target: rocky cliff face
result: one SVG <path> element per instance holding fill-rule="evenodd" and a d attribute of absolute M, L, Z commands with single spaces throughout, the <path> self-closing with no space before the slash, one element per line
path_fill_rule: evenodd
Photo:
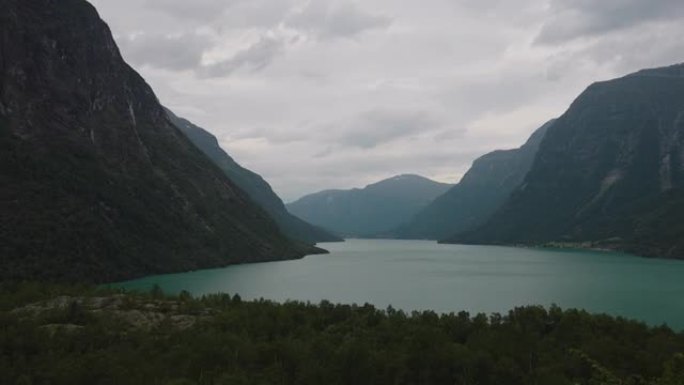
<path fill-rule="evenodd" d="M 126 279 L 147 274 L 171 272 L 237 263 L 301 257 L 310 250 L 285 238 L 272 220 L 173 126 L 151 89 L 140 76 L 123 61 L 107 27 L 90 4 L 82 0 L 0 0 L 0 169 L 0 211 L 3 217 L 0 227 L 0 279 L 42 279 L 102 282 Z"/>
<path fill-rule="evenodd" d="M 534 158 L 547 129 L 554 121 L 547 123 L 537 130 L 524 145 L 517 149 L 494 151 L 475 160 L 472 166 L 459 183 L 438 198 L 415 216 L 411 222 L 396 231 L 396 236 L 401 238 L 434 239 L 438 241 L 461 232 L 472 229 L 484 223 L 508 198 L 513 190 L 520 185 L 531 166 Z"/>
<path fill-rule="evenodd" d="M 268 183 L 259 175 L 241 166 L 220 147 L 216 138 L 208 132 L 185 119 L 179 117 L 167 110 L 172 123 L 177 127 L 206 155 L 224 172 L 226 176 L 234 182 L 244 191 L 248 194 L 250 198 L 267 212 L 275 221 L 284 234 L 294 239 L 313 244 L 320 242 L 338 242 L 343 240 L 322 229 L 312 225 L 290 214 L 282 201 L 276 194 Z"/>
<path fill-rule="evenodd" d="M 453 241 L 479 243 L 520 243 L 535 244 L 549 242 L 575 243 L 582 242 L 598 247 L 608 247 L 650 256 L 684 257 L 684 149 L 684 64 L 669 67 L 642 71 L 619 79 L 593 84 L 575 101 L 569 109 L 549 130 L 541 145 L 533 165 L 524 182 L 491 220 L 478 230 L 458 236 Z"/>
<path fill-rule="evenodd" d="M 342 190 L 329 190 L 309 195 L 287 205 L 289 211 L 307 221 L 345 236 L 363 237 L 386 236 L 394 229 L 407 222 L 418 212 L 439 196 L 449 189 L 452 185 L 436 182 L 417 175 L 400 175 L 369 185 L 362 189 Z"/>

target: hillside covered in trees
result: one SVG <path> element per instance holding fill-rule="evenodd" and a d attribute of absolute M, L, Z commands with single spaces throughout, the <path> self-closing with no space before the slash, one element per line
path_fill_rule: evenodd
<path fill-rule="evenodd" d="M 574 310 L 534 307 L 517 308 L 504 315 L 471 315 L 465 312 L 440 315 L 430 311 L 407 313 L 390 308 L 381 311 L 370 305 L 335 305 L 325 301 L 317 305 L 294 302 L 280 304 L 264 301 L 244 302 L 236 295 L 221 294 L 195 299 L 185 292 L 174 298 L 157 291 L 147 294 L 124 294 L 109 290 L 24 284 L 20 285 L 2 284 L 0 295 L 0 384 L 355 384 L 623 384 L 680 385 L 684 383 L 684 337 L 663 326 L 653 328 L 637 322 Z"/>
<path fill-rule="evenodd" d="M 141 76 L 124 61 L 107 26 L 93 6 L 83 0 L 46 1 L 0 0 L 0 203 L 0 279 L 20 280 L 24 279 L 69 282 L 112 282 L 151 274 L 183 271 L 241 263 L 299 258 L 322 250 L 288 238 L 279 229 L 273 219 L 201 152 L 172 124 L 153 91 Z"/>
<path fill-rule="evenodd" d="M 671 66 L 642 70 L 617 79 L 594 83 L 586 89 L 554 123 L 546 133 L 529 172 L 522 183 L 488 221 L 481 226 L 446 239 L 450 243 L 482 244 L 575 245 L 618 250 L 648 257 L 684 259 L 684 161 L 684 123 L 682 112 L 684 105 L 684 63 Z"/>

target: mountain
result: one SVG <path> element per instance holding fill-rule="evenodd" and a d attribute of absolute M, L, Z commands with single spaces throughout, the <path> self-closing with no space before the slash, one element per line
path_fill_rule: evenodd
<path fill-rule="evenodd" d="M 0 280 L 38 280 L 109 282 L 147 275 L 221 266 L 229 264 L 295 258 L 319 250 L 288 240 L 263 210 L 257 206 L 173 125 L 151 89 L 139 75 L 124 62 L 107 26 L 99 17 L 95 9 L 84 0 L 0 0 L 0 170 L 0 248 Z"/>
<path fill-rule="evenodd" d="M 418 213 L 411 222 L 397 230 L 395 235 L 400 238 L 425 239 L 442 239 L 483 224 L 507 199 L 513 190 L 520 185 L 531 166 L 539 146 L 548 128 L 554 121 L 550 121 L 535 131 L 525 144 L 518 149 L 494 151 L 475 160 L 472 166 L 459 183 Z"/>
<path fill-rule="evenodd" d="M 478 229 L 451 238 L 452 242 L 481 243 L 581 245 L 622 250 L 646 256 L 684 258 L 684 63 L 670 67 L 645 70 L 614 80 L 593 84 L 580 95 L 548 131 L 541 144 L 533 165 L 524 182 L 488 222 Z"/>
<path fill-rule="evenodd" d="M 340 237 L 335 236 L 320 228 L 316 227 L 289 213 L 281 199 L 275 193 L 267 182 L 259 175 L 241 166 L 228 155 L 219 145 L 216 137 L 205 130 L 184 119 L 177 116 L 167 109 L 167 113 L 172 123 L 182 132 L 225 173 L 225 175 L 247 193 L 252 200 L 263 208 L 275 221 L 283 234 L 306 243 L 329 242 L 343 241 Z"/>
<path fill-rule="evenodd" d="M 452 185 L 441 183 L 416 175 L 401 175 L 369 185 L 362 189 L 342 190 L 328 190 L 309 195 L 287 205 L 287 209 L 295 215 L 309 222 L 335 232 L 344 236 L 371 236 L 382 235 L 410 220 L 416 213 L 427 205 L 438 196 L 448 190 Z"/>

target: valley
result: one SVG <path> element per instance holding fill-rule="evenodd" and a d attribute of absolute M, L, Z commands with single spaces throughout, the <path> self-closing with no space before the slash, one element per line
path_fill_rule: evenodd
<path fill-rule="evenodd" d="M 547 2 L 447 2 L 317 1 L 0 0 L 0 385 L 147 384 L 174 385 L 292 384 L 683 385 L 684 373 L 684 67 L 678 56 L 683 3 L 634 1 L 609 4 L 560 0 Z"/>

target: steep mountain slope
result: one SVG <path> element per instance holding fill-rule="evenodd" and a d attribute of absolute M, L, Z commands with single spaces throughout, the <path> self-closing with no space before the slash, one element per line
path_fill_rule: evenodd
<path fill-rule="evenodd" d="M 283 233 L 292 238 L 309 243 L 343 241 L 338 237 L 333 235 L 320 228 L 313 226 L 289 213 L 281 199 L 277 196 L 268 183 L 259 175 L 241 166 L 236 162 L 220 147 L 216 138 L 212 134 L 184 119 L 177 116 L 167 109 L 171 122 L 177 127 L 233 181 L 244 191 L 274 219 Z"/>
<path fill-rule="evenodd" d="M 363 189 L 341 190 L 329 190 L 309 195 L 287 205 L 288 210 L 295 215 L 309 222 L 333 231 L 344 236 L 369 236 L 382 235 L 410 220 L 415 214 L 437 197 L 449 189 L 452 185 L 436 182 L 417 175 L 401 175 L 367 186 Z"/>
<path fill-rule="evenodd" d="M 396 236 L 400 238 L 434 239 L 439 240 L 483 224 L 508 198 L 513 190 L 520 185 L 531 166 L 538 148 L 548 128 L 554 121 L 550 121 L 537 130 L 524 145 L 517 149 L 495 151 L 481 157 L 474 161 L 472 166 L 459 183 L 418 213 L 408 225 L 402 227 L 396 231 Z"/>
<path fill-rule="evenodd" d="M 91 5 L 83 0 L 0 0 L 0 169 L 0 279 L 39 279 L 102 282 L 120 280 L 149 274 L 179 271 L 237 263 L 301 257 L 313 249 L 292 242 L 280 233 L 275 223 L 172 125 L 153 92 L 143 79 L 123 61 L 108 28 Z"/>
<path fill-rule="evenodd" d="M 615 80 L 593 84 L 575 101 L 569 109 L 549 130 L 541 145 L 534 163 L 523 184 L 489 222 L 478 230 L 455 237 L 450 241 L 473 243 L 518 243 L 535 244 L 549 242 L 583 242 L 587 245 L 625 250 L 643 255 L 684 258 L 684 64 L 670 67 L 646 70 Z"/>

